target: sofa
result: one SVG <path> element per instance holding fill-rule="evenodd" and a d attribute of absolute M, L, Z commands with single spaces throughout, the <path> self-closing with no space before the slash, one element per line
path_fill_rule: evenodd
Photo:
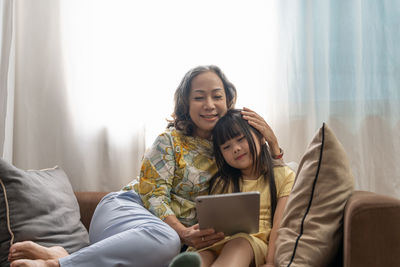
<path fill-rule="evenodd" d="M 371 192 L 354 191 L 354 179 L 345 150 L 333 132 L 327 125 L 323 124 L 310 143 L 298 165 L 292 167 L 297 173 L 280 225 L 276 242 L 275 266 L 301 267 L 306 266 L 324 267 L 347 266 L 400 266 L 400 200 Z M 54 246 L 61 246 L 71 253 L 89 244 L 88 231 L 92 216 L 97 204 L 108 192 L 74 192 L 66 173 L 59 167 L 40 170 L 22 170 L 0 159 L 0 266 L 8 266 L 8 254 L 10 246 L 14 242 L 31 240 L 47 247 Z"/>
<path fill-rule="evenodd" d="M 400 266 L 400 200 L 390 197 L 371 192 L 361 191 L 354 191 L 352 195 L 347 202 L 344 210 L 343 231 L 343 242 L 342 247 L 334 261 L 330 266 L 357 267 L 374 266 L 378 267 Z M 85 227 L 89 229 L 91 219 L 97 204 L 108 192 L 75 192 L 80 208 L 81 220 Z"/>

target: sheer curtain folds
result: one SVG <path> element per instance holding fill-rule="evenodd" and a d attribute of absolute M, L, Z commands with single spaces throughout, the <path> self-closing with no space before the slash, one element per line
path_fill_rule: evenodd
<path fill-rule="evenodd" d="M 14 74 L 12 41 L 13 41 L 13 0 L 4 0 L 0 2 L 0 154 L 11 162 L 11 151 L 6 139 L 9 140 L 12 135 L 12 127 L 13 107 L 12 99 L 13 97 L 13 74 Z"/>
<path fill-rule="evenodd" d="M 400 2 L 395 0 L 370 1 L 296 0 L 271 1 L 257 0 L 244 1 L 206 0 L 201 2 L 181 0 L 162 1 L 94 0 L 22 0 L 18 1 L 2 0 L 1 21 L 0 152 L 18 167 L 26 169 L 44 168 L 59 165 L 66 171 L 75 190 L 117 190 L 139 174 L 141 156 L 157 135 L 162 132 L 173 109 L 173 94 L 183 75 L 188 69 L 201 64 L 218 64 L 238 89 L 238 108 L 245 106 L 253 109 L 263 116 L 275 131 L 281 146 L 285 151 L 285 160 L 298 162 L 315 132 L 325 121 L 336 134 L 348 154 L 356 181 L 356 188 L 400 197 L 400 121 L 400 51 L 397 47 L 400 42 Z"/>
<path fill-rule="evenodd" d="M 118 190 L 138 175 L 142 156 L 145 150 L 164 129 L 173 110 L 173 94 L 185 72 L 200 64 L 215 64 L 221 67 L 240 90 L 241 104 L 255 108 L 264 105 L 263 101 L 245 96 L 247 92 L 256 93 L 259 87 L 269 83 L 274 75 L 263 75 L 275 69 L 268 62 L 274 55 L 270 47 L 276 44 L 274 35 L 263 35 L 263 31 L 273 32 L 277 25 L 271 25 L 276 14 L 275 3 L 260 0 L 244 1 L 217 1 L 208 0 L 200 2 L 179 0 L 163 1 L 159 0 L 141 1 L 119 0 L 23 0 L 15 2 L 15 97 L 14 130 L 12 146 L 13 155 L 12 162 L 18 167 L 25 169 L 45 168 L 58 165 L 66 171 L 75 190 Z"/>
<path fill-rule="evenodd" d="M 400 134 L 400 51 L 398 47 L 400 40 L 400 2 L 396 1 L 280 1 L 280 20 L 281 24 L 279 53 L 282 57 L 280 72 L 280 86 L 285 93 L 278 102 L 286 102 L 287 125 L 282 125 L 279 131 L 286 131 L 291 134 L 282 134 L 293 158 L 299 158 L 313 133 L 325 120 L 335 132 L 347 151 L 356 180 L 356 188 L 364 190 L 368 190 L 400 197 Z"/>

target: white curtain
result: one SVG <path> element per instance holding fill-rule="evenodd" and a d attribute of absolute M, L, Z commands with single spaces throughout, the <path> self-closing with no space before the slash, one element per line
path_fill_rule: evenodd
<path fill-rule="evenodd" d="M 139 174 L 140 161 L 145 149 L 164 128 L 173 108 L 173 93 L 181 78 L 188 69 L 201 64 L 218 64 L 238 89 L 238 107 L 248 106 L 261 114 L 274 129 L 285 152 L 285 160 L 299 162 L 315 131 L 325 122 L 332 128 L 346 149 L 356 181 L 356 188 L 400 197 L 400 135 L 400 92 L 400 50 L 395 46 L 400 40 L 400 4 L 396 1 L 288 1 L 235 1 L 227 0 L 213 1 L 161 0 L 139 1 L 117 0 L 2 0 L 1 24 L 0 153 L 18 167 L 25 169 L 45 168 L 58 165 L 66 171 L 75 190 L 117 190 Z"/>
<path fill-rule="evenodd" d="M 241 104 L 258 109 L 264 101 L 254 101 L 250 94 L 256 94 L 258 88 L 271 83 L 273 75 L 263 75 L 274 70 L 267 60 L 274 57 L 273 48 L 276 39 L 273 34 L 264 35 L 264 31 L 275 32 L 276 4 L 258 0 L 246 2 L 238 1 L 211 1 L 161 0 L 141 1 L 119 0 L 20 0 L 14 2 L 15 70 L 15 98 L 6 104 L 14 105 L 13 125 L 6 128 L 13 130 L 12 138 L 4 141 L 12 150 L 11 162 L 22 169 L 39 169 L 58 165 L 66 171 L 75 190 L 118 190 L 138 175 L 142 156 L 145 150 L 164 129 L 173 110 L 173 94 L 185 72 L 200 64 L 218 64 L 238 88 Z"/>
<path fill-rule="evenodd" d="M 104 124 L 98 123 L 106 113 L 118 107 L 112 107 L 113 98 L 107 98 L 98 86 L 100 82 L 109 82 L 108 73 L 94 73 L 87 63 L 87 44 L 79 39 L 79 34 L 91 34 L 80 30 L 89 28 L 85 23 L 90 23 L 90 13 L 86 14 L 89 19 L 79 20 L 80 8 L 73 14 L 70 6 L 66 5 L 67 1 L 39 0 L 41 1 L 15 1 L 15 70 L 16 74 L 15 91 L 15 103 L 13 146 L 13 163 L 22 169 L 43 168 L 59 165 L 67 172 L 75 190 L 117 190 L 137 175 L 141 156 L 144 150 L 143 126 L 134 120 L 125 122 L 131 138 L 122 144 L 121 136 L 115 137 L 113 132 Z M 118 92 L 118 77 L 114 77 L 115 82 L 107 85 L 112 92 Z M 138 104 L 138 99 L 131 99 L 130 105 Z M 93 106 L 93 102 L 102 106 L 97 111 Z M 92 84 L 91 78 L 101 80 Z M 77 29 L 75 36 L 69 31 Z M 75 49 L 79 44 L 82 49 Z M 132 129 L 131 124 L 137 126 Z M 109 66 L 115 69 L 118 66 Z"/>
<path fill-rule="evenodd" d="M 0 5 L 0 41 L 1 39 L 0 48 L 0 154 L 11 162 L 12 154 L 12 147 L 10 144 L 12 143 L 13 123 L 13 112 L 14 106 L 13 102 L 14 90 L 14 68 L 13 25 L 13 0 L 3 0 Z"/>
<path fill-rule="evenodd" d="M 355 179 L 357 189 L 370 191 L 400 197 L 400 53 L 400 2 L 395 0 L 375 1 L 340 1 L 332 0 L 318 1 L 287 1 L 279 1 L 280 37 L 279 54 L 281 58 L 279 70 L 280 93 L 274 100 L 279 105 L 274 110 L 273 118 L 277 127 L 277 133 L 287 152 L 287 159 L 298 160 L 317 129 L 325 122 L 332 128 L 343 145 L 348 155 Z"/>

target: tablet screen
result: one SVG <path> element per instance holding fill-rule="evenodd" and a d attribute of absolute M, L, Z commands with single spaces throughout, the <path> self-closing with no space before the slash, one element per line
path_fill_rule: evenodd
<path fill-rule="evenodd" d="M 232 235 L 236 233 L 242 232 L 250 234 L 258 232 L 259 227 L 260 196 L 259 192 L 240 192 L 238 193 L 222 194 L 203 196 L 196 197 L 196 207 L 198 220 L 200 229 L 212 228 L 217 232 L 224 232 L 225 235 Z"/>

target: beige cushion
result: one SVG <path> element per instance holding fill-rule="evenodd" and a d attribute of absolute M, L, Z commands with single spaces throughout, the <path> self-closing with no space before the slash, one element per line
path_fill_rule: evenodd
<path fill-rule="evenodd" d="M 342 146 L 325 123 L 315 136 L 301 159 L 293 188 L 288 200 L 277 238 L 275 260 L 276 266 L 327 266 L 338 253 L 343 234 L 342 226 L 344 207 L 353 190 L 354 181 L 346 154 Z"/>

